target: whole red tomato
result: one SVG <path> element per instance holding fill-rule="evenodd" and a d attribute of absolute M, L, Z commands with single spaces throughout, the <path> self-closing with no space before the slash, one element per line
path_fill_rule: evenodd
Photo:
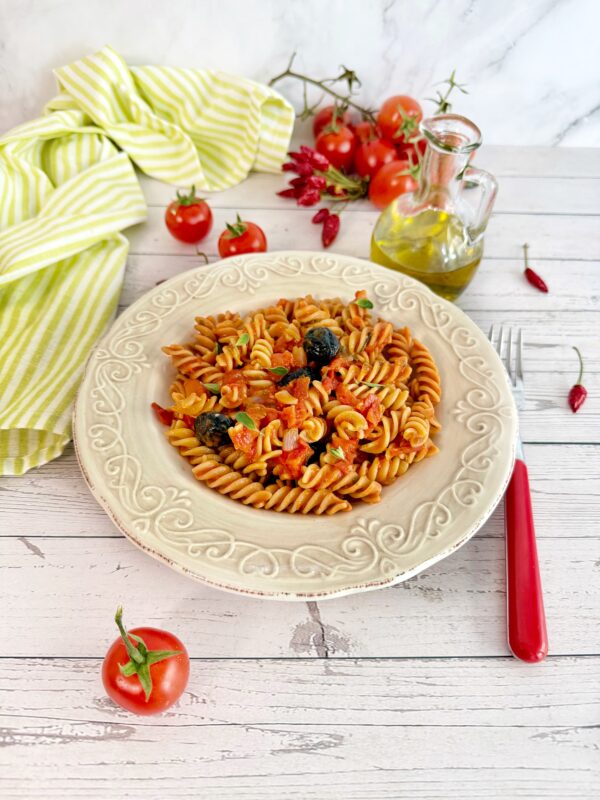
<path fill-rule="evenodd" d="M 124 708 L 138 715 L 149 715 L 162 712 L 174 704 L 185 690 L 189 676 L 189 657 L 183 644 L 175 635 L 159 629 L 148 627 L 135 628 L 127 633 L 122 622 L 122 609 L 118 608 L 115 619 L 122 636 L 113 643 L 106 654 L 102 667 L 102 678 L 105 690 L 111 699 Z"/>
<path fill-rule="evenodd" d="M 413 98 L 403 95 L 398 95 L 388 98 L 382 105 L 377 118 L 378 124 L 384 137 L 396 141 L 407 141 L 418 132 L 418 126 L 423 116 L 420 104 Z"/>
<path fill-rule="evenodd" d="M 376 138 L 380 138 L 380 134 L 376 128 L 371 122 L 364 120 L 356 125 L 354 128 L 354 133 L 358 142 L 360 143 L 364 143 Z"/>
<path fill-rule="evenodd" d="M 196 243 L 203 239 L 211 230 L 213 222 L 212 212 L 206 201 L 195 196 L 195 188 L 193 185 L 188 195 L 177 191 L 177 199 L 170 203 L 165 212 L 165 221 L 168 229 L 175 238 L 186 243 Z"/>
<path fill-rule="evenodd" d="M 392 144 L 376 138 L 372 140 L 359 144 L 355 152 L 354 161 L 356 172 L 362 177 L 373 177 L 383 165 L 397 159 L 396 149 Z"/>
<path fill-rule="evenodd" d="M 369 198 L 374 205 L 381 209 L 386 207 L 397 197 L 405 193 L 414 191 L 417 187 L 417 182 L 410 173 L 410 165 L 408 161 L 392 161 L 382 167 L 371 180 L 369 187 Z"/>
<path fill-rule="evenodd" d="M 313 121 L 313 133 L 315 140 L 319 135 L 323 129 L 332 123 L 335 110 L 335 117 L 336 123 L 347 125 L 352 121 L 348 111 L 343 111 L 339 108 L 332 105 L 328 105 L 320 109 L 315 115 Z"/>
<path fill-rule="evenodd" d="M 224 258 L 231 256 L 255 252 L 265 252 L 267 249 L 267 242 L 266 237 L 262 229 L 257 225 L 251 222 L 246 221 L 242 221 L 238 213 L 236 223 L 232 225 L 228 223 L 226 225 L 226 230 L 221 233 L 218 242 L 218 250 L 221 257 Z"/>
<path fill-rule="evenodd" d="M 410 141 L 401 143 L 397 145 L 398 160 L 402 160 L 406 159 L 411 160 L 414 164 L 418 163 L 423 156 L 425 152 L 427 144 L 424 137 L 419 137 Z"/>
<path fill-rule="evenodd" d="M 315 146 L 317 151 L 328 158 L 332 166 L 339 170 L 350 172 L 353 165 L 354 152 L 356 147 L 356 138 L 353 132 L 345 125 L 338 125 L 331 128 L 327 127 L 320 133 L 316 140 Z"/>

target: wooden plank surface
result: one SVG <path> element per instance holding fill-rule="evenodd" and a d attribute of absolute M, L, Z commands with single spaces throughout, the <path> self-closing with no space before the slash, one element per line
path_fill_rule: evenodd
<path fill-rule="evenodd" d="M 600 216 L 591 215 L 500 213 L 493 215 L 486 233 L 485 245 L 487 256 L 518 260 L 522 259 L 522 243 L 527 242 L 530 246 L 531 259 L 600 260 Z M 300 209 L 291 204 L 285 208 L 252 210 L 252 221 L 264 227 L 270 250 L 321 250 L 319 230 L 311 221 L 315 209 Z M 164 208 L 150 206 L 146 223 L 127 229 L 131 253 L 138 255 L 194 255 L 197 247 L 179 242 L 170 235 L 163 222 Z M 371 210 L 355 210 L 343 221 L 340 233 L 335 242 L 335 252 L 365 258 L 369 257 L 371 233 L 377 214 Z M 231 210 L 213 207 L 214 229 L 201 244 L 201 249 L 210 257 L 216 257 L 218 235 L 232 219 Z"/>
<path fill-rule="evenodd" d="M 5 660 L 0 663 L 0 685 L 8 694 L 0 718 L 0 783 L 4 797 L 30 797 L 42 783 L 45 797 L 84 798 L 128 797 L 309 798 L 418 798 L 585 797 L 599 776 L 597 715 L 600 695 L 597 679 L 599 658 L 558 659 L 535 670 L 511 660 L 462 659 L 458 670 L 456 660 L 356 661 L 193 661 L 190 686 L 179 704 L 159 719 L 134 719 L 105 700 L 98 676 L 99 660 Z"/>

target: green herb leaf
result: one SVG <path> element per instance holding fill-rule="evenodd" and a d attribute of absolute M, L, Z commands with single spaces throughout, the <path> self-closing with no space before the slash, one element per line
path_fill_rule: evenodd
<path fill-rule="evenodd" d="M 368 382 L 369 381 L 359 381 L 359 383 L 366 385 L 371 388 L 385 388 L 384 384 Z"/>
<path fill-rule="evenodd" d="M 335 447 L 337 448 L 332 448 L 329 452 L 334 456 L 339 459 L 345 459 L 345 455 L 343 451 L 340 447 Z"/>
<path fill-rule="evenodd" d="M 236 342 L 236 346 L 241 346 L 246 345 L 249 341 L 250 338 L 248 333 L 246 332 L 240 335 L 240 336 Z"/>
<path fill-rule="evenodd" d="M 202 383 L 203 387 L 209 391 L 214 394 L 219 394 L 220 392 L 220 388 L 218 384 L 214 383 Z"/>
<path fill-rule="evenodd" d="M 215 354 L 219 354 L 220 350 L 219 347 L 219 343 L 217 342 L 215 342 L 214 348 L 214 352 Z"/>
<path fill-rule="evenodd" d="M 360 298 L 356 300 L 356 303 L 360 308 L 371 309 L 374 307 L 372 302 L 367 298 Z"/>
<path fill-rule="evenodd" d="M 289 371 L 288 369 L 282 366 L 276 366 L 278 367 L 267 368 L 269 372 L 271 372 L 276 375 L 281 376 L 285 376 Z"/>
<path fill-rule="evenodd" d="M 245 412 L 238 412 L 235 416 L 236 421 L 242 424 L 251 431 L 256 430 L 256 425 L 253 419 Z"/>

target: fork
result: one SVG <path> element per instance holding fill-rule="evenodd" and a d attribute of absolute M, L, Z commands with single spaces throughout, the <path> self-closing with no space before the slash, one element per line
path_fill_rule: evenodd
<path fill-rule="evenodd" d="M 518 434 L 514 470 L 505 495 L 505 526 L 507 593 L 507 620 L 508 644 L 514 656 L 526 662 L 539 662 L 545 658 L 548 652 L 547 632 L 539 567 L 527 467 L 525 463 L 521 439 Z M 523 411 L 525 400 L 523 370 L 523 340 L 521 328 L 516 330 L 509 327 L 492 325 L 488 336 L 503 363 L 509 378 L 517 409 Z"/>

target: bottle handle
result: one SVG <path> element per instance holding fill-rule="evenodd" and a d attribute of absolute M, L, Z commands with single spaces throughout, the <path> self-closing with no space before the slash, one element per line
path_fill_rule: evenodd
<path fill-rule="evenodd" d="M 495 178 L 490 173 L 475 167 L 469 166 L 462 172 L 462 193 L 466 189 L 472 188 L 473 186 L 478 188 L 479 200 L 472 224 L 468 226 L 469 235 L 473 241 L 482 235 L 488 223 L 498 189 L 498 184 Z"/>

